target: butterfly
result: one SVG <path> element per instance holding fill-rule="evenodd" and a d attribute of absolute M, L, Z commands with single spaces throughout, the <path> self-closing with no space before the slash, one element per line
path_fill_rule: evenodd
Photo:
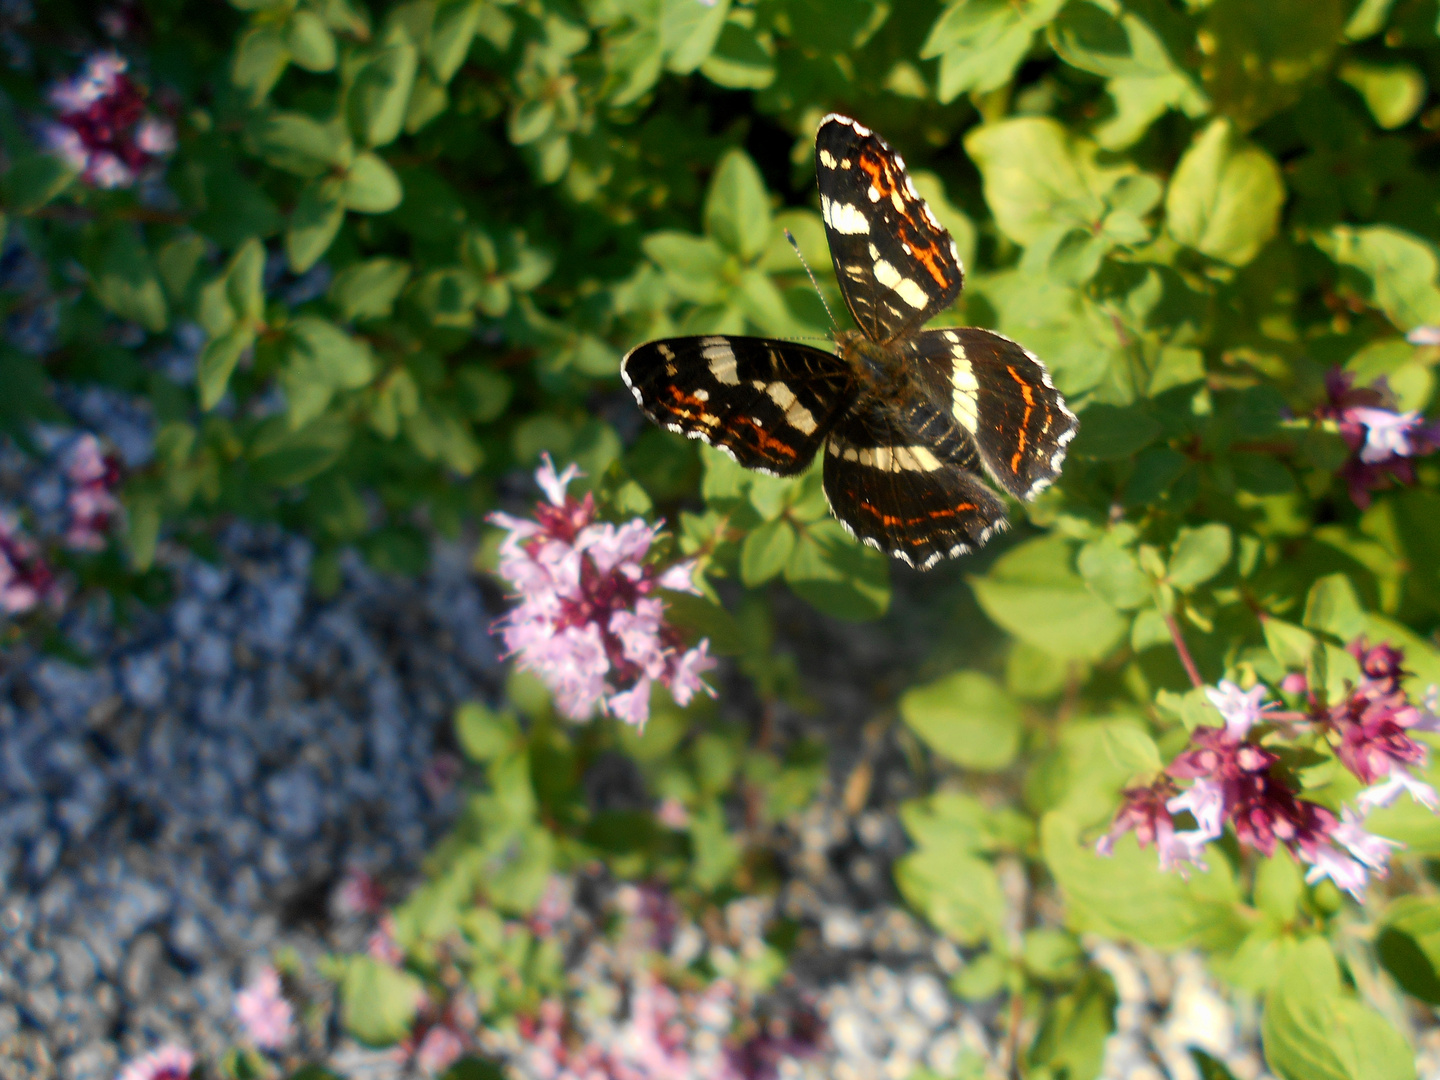
<path fill-rule="evenodd" d="M 1078 423 L 1037 358 L 1018 344 L 986 329 L 960 327 L 925 330 L 923 325 L 958 299 L 964 274 L 954 241 L 918 193 L 901 157 L 880 136 L 849 117 L 831 113 L 822 120 L 816 138 L 816 166 L 822 216 L 840 292 L 858 328 L 834 333 L 835 353 L 796 343 L 759 337 L 716 335 L 671 338 L 643 343 L 624 356 L 621 375 L 643 413 L 657 425 L 716 446 L 747 468 L 783 476 L 800 474 L 823 452 L 823 488 L 834 516 L 860 540 L 923 570 L 981 545 L 1007 524 L 1004 502 L 983 477 L 1016 498 L 1030 500 L 1057 477 Z"/>

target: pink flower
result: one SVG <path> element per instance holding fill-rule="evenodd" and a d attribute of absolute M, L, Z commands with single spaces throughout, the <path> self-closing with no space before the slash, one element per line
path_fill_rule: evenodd
<path fill-rule="evenodd" d="M 246 988 L 237 994 L 234 1005 L 235 1014 L 245 1033 L 258 1048 L 269 1050 L 280 1050 L 293 1035 L 293 1008 L 283 995 L 280 976 L 274 967 L 266 965 Z"/>
<path fill-rule="evenodd" d="M 1369 387 L 1355 388 L 1353 375 L 1334 368 L 1327 377 L 1327 401 L 1316 413 L 1323 419 L 1333 420 L 1351 451 L 1351 457 L 1340 472 L 1346 480 L 1353 501 L 1363 509 L 1369 505 L 1372 491 L 1398 483 L 1408 485 L 1414 482 L 1412 458 L 1429 454 L 1440 447 L 1440 426 L 1429 424 L 1417 412 L 1399 413 L 1392 408 L 1394 401 L 1383 379 Z"/>
<path fill-rule="evenodd" d="M 466 1047 L 460 1036 L 447 1025 L 440 1024 L 430 1028 L 421 1041 L 415 1053 L 415 1061 L 422 1070 L 433 1075 L 443 1072 L 463 1055 Z"/>
<path fill-rule="evenodd" d="M 43 129 L 42 142 L 82 173 L 82 180 L 97 188 L 110 189 L 128 186 L 175 148 L 174 125 L 145 112 L 145 94 L 126 74 L 128 62 L 113 52 L 92 55 L 79 75 L 54 85 L 47 96 L 59 117 Z"/>
<path fill-rule="evenodd" d="M 1196 820 L 1199 833 L 1207 839 L 1216 839 L 1222 834 L 1225 806 L 1223 787 L 1208 779 L 1200 778 L 1186 792 L 1167 801 L 1166 809 L 1173 813 L 1189 811 Z"/>
<path fill-rule="evenodd" d="M 121 1071 L 117 1080 L 189 1080 L 194 1068 L 194 1056 L 190 1051 L 174 1045 L 166 1045 L 133 1061 Z"/>
<path fill-rule="evenodd" d="M 686 829 L 690 823 L 690 816 L 683 802 L 673 796 L 669 796 L 661 800 L 655 812 L 657 821 L 669 829 L 679 831 Z"/>
<path fill-rule="evenodd" d="M 365 871 L 357 868 L 350 868 L 338 889 L 338 901 L 342 910 L 353 915 L 375 915 L 382 912 L 385 898 L 384 891 L 371 875 Z"/>
<path fill-rule="evenodd" d="M 562 714 L 579 721 L 600 710 L 642 729 L 648 718 L 652 683 L 661 683 L 683 707 L 700 690 L 713 693 L 700 676 L 712 667 L 707 642 L 685 651 L 679 633 L 664 620 L 665 603 L 653 594 L 659 588 L 693 587 L 693 562 L 663 567 L 646 562 L 659 530 L 638 518 L 619 526 L 596 521 L 593 496 L 575 499 L 567 494 L 568 484 L 580 474 L 573 464 L 558 475 L 547 454 L 535 476 L 549 503 L 537 504 L 534 521 L 495 513 L 489 519 L 509 532 L 501 544 L 499 573 L 516 590 L 518 604 L 496 624 L 509 652 L 550 687 Z"/>
<path fill-rule="evenodd" d="M 1406 335 L 1407 342 L 1417 346 L 1429 346 L 1440 345 L 1440 326 L 1432 325 L 1424 325 L 1413 328 Z"/>
<path fill-rule="evenodd" d="M 1306 872 L 1305 879 L 1307 883 L 1314 884 L 1327 877 L 1334 881 L 1335 885 L 1358 899 L 1362 899 L 1368 878 L 1365 866 L 1332 846 L 1318 849 L 1314 854 L 1311 868 Z"/>
<path fill-rule="evenodd" d="M 367 942 L 367 953 L 372 957 L 388 965 L 397 967 L 404 961 L 404 952 L 396 941 L 394 921 L 392 915 L 386 914 L 381 919 L 377 930 L 371 934 Z"/>
<path fill-rule="evenodd" d="M 1207 697 L 1225 719 L 1227 733 L 1236 740 L 1245 738 L 1251 727 L 1263 721 L 1263 712 L 1274 704 L 1261 704 L 1267 691 L 1264 686 L 1258 684 L 1249 691 L 1243 691 L 1234 683 L 1222 679 L 1217 688 L 1206 688 L 1205 692 Z"/>
<path fill-rule="evenodd" d="M 1379 876 L 1385 876 L 1390 852 L 1404 847 L 1402 843 L 1367 832 L 1361 825 L 1363 819 L 1346 806 L 1342 811 L 1342 822 L 1332 831 L 1332 840 Z"/>
<path fill-rule="evenodd" d="M 99 551 L 106 546 L 105 534 L 122 507 L 112 492 L 119 482 L 119 462 L 113 456 L 103 455 L 94 436 L 88 433 L 81 436 L 73 443 L 65 456 L 64 472 L 72 487 L 66 499 L 70 516 L 65 535 L 65 544 L 73 550 Z"/>
<path fill-rule="evenodd" d="M 43 602 L 57 600 L 59 595 L 54 575 L 35 543 L 20 532 L 18 522 L 11 516 L 0 512 L 0 610 L 11 615 L 19 615 L 30 611 Z"/>

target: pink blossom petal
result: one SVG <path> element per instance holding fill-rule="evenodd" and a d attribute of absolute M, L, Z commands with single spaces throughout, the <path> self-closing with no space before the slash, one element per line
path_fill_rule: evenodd
<path fill-rule="evenodd" d="M 1349 410 L 1350 415 L 1365 426 L 1365 441 L 1359 455 L 1360 460 L 1367 464 L 1375 464 L 1396 457 L 1408 457 L 1413 455 L 1414 449 L 1409 437 L 1416 428 L 1424 426 L 1418 411 L 1399 413 L 1385 409 L 1366 407 L 1355 407 Z"/>
<path fill-rule="evenodd" d="M 1216 839 L 1222 834 L 1225 809 L 1224 792 L 1222 786 L 1207 778 L 1198 778 L 1187 791 L 1167 801 L 1166 807 L 1172 814 L 1187 810 L 1192 813 L 1199 827 L 1199 833 L 1209 839 Z"/>
<path fill-rule="evenodd" d="M 1417 802 L 1434 812 L 1440 811 L 1440 797 L 1430 785 L 1416 778 L 1403 768 L 1397 765 L 1392 768 L 1387 779 L 1360 792 L 1355 799 L 1366 814 L 1371 810 L 1390 806 L 1404 793 L 1408 793 Z"/>
<path fill-rule="evenodd" d="M 546 452 L 541 455 L 542 463 L 535 474 L 537 482 L 550 502 L 557 507 L 564 506 L 566 501 L 566 489 L 572 480 L 582 475 L 577 465 L 572 463 L 557 475 L 551 456 Z"/>
<path fill-rule="evenodd" d="M 712 697 L 716 696 L 715 691 L 700 677 L 706 672 L 715 668 L 718 664 L 708 653 L 708 637 L 681 656 L 675 665 L 669 684 L 670 691 L 677 704 L 683 707 L 689 704 L 696 692 L 702 690 Z"/>
<path fill-rule="evenodd" d="M 1440 345 L 1440 326 L 1432 325 L 1422 325 L 1414 328 L 1406 334 L 1406 339 L 1410 344 L 1418 346 L 1428 346 Z"/>
<path fill-rule="evenodd" d="M 1349 893 L 1357 900 L 1362 900 L 1368 876 L 1365 866 L 1334 847 L 1324 846 L 1315 851 L 1312 865 L 1305 875 L 1305 881 L 1312 885 L 1328 877 L 1341 889 Z"/>
<path fill-rule="evenodd" d="M 1217 688 L 1206 688 L 1205 692 L 1207 697 L 1225 719 L 1227 732 L 1235 740 L 1243 739 L 1254 725 L 1262 721 L 1264 710 L 1272 706 L 1262 703 L 1267 689 L 1259 683 L 1249 691 L 1244 691 L 1231 681 L 1220 681 Z"/>
<path fill-rule="evenodd" d="M 427 1031 L 416 1052 L 415 1059 L 417 1065 L 425 1072 L 436 1075 L 445 1071 L 463 1055 L 465 1046 L 459 1035 L 446 1025 L 438 1025 Z"/>
<path fill-rule="evenodd" d="M 1331 834 L 1332 840 L 1346 849 L 1357 859 L 1371 870 L 1382 876 L 1386 872 L 1390 852 L 1405 847 L 1402 843 L 1366 831 L 1362 826 L 1362 819 L 1348 807 L 1342 809 L 1342 823 L 1334 828 Z"/>
<path fill-rule="evenodd" d="M 624 722 L 634 726 L 642 731 L 649 717 L 649 703 L 651 687 L 651 679 L 643 675 L 632 689 L 612 695 L 607 703 L 610 712 Z"/>
<path fill-rule="evenodd" d="M 691 559 L 675 564 L 662 573 L 657 580 L 657 584 L 662 588 L 673 591 L 689 593 L 695 595 L 704 595 L 694 580 L 694 576 L 697 560 Z"/>
<path fill-rule="evenodd" d="M 176 138 L 174 126 L 167 121 L 152 117 L 147 117 L 136 127 L 135 138 L 136 145 L 144 152 L 156 156 L 163 156 L 172 153 L 176 146 Z"/>

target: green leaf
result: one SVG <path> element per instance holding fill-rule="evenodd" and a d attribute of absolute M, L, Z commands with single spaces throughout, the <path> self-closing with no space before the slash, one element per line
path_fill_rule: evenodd
<path fill-rule="evenodd" d="M 417 282 L 414 291 L 414 300 L 434 326 L 467 329 L 474 323 L 475 307 L 481 296 L 479 284 L 472 273 L 462 267 L 431 271 Z"/>
<path fill-rule="evenodd" d="M 716 800 L 711 800 L 691 812 L 689 834 L 694 854 L 690 878 L 699 889 L 707 891 L 715 889 L 727 882 L 740 863 L 741 851 L 740 844 L 727 831 L 723 807 Z"/>
<path fill-rule="evenodd" d="M 121 317 L 140 324 L 152 332 L 158 333 L 167 326 L 168 312 L 165 297 L 155 266 L 140 230 L 134 226 L 121 223 L 106 229 L 93 246 L 88 261 L 95 296 L 102 306 Z"/>
<path fill-rule="evenodd" d="M 1019 706 L 996 682 L 979 672 L 959 671 L 937 681 L 908 690 L 900 699 L 900 712 L 905 721 L 936 754 L 969 768 L 994 771 L 1008 766 L 1018 752 L 1022 728 Z"/>
<path fill-rule="evenodd" d="M 796 538 L 794 527 L 784 517 L 762 523 L 748 535 L 741 549 L 740 571 L 742 581 L 748 586 L 753 587 L 771 579 L 783 571 L 795 548 Z"/>
<path fill-rule="evenodd" d="M 1088 588 L 1083 578 L 1071 569 L 1072 554 L 1069 544 L 1057 536 L 1036 538 L 1013 549 L 997 561 L 986 576 L 970 578 L 977 600 L 992 621 L 1015 636 L 1060 658 L 1100 660 L 1121 640 L 1128 628 L 1128 620 Z"/>
<path fill-rule="evenodd" d="M 238 39 L 231 68 L 231 80 L 236 87 L 249 91 L 251 104 L 258 105 L 269 93 L 284 72 L 291 59 L 283 28 L 273 23 L 264 23 L 245 30 Z"/>
<path fill-rule="evenodd" d="M 349 957 L 340 989 L 345 1027 L 358 1041 L 373 1046 L 389 1046 L 398 1042 L 408 1034 L 425 996 L 423 986 L 416 976 L 365 955 Z"/>
<path fill-rule="evenodd" d="M 666 283 L 679 298 L 702 304 L 713 303 L 720 299 L 722 287 L 721 275 L 726 261 L 726 255 L 712 239 L 679 232 L 660 232 L 647 235 L 641 243 L 646 254 L 664 273 Z"/>
<path fill-rule="evenodd" d="M 713 83 L 730 89 L 751 90 L 764 89 L 774 82 L 777 72 L 773 45 L 750 29 L 728 21 L 724 26 L 710 54 L 700 65 L 699 71 Z"/>
<path fill-rule="evenodd" d="M 226 296 L 236 318 L 251 324 L 257 323 L 263 317 L 264 309 L 263 275 L 265 260 L 264 246 L 257 240 L 252 238 L 241 245 L 232 257 L 226 269 L 225 278 Z"/>
<path fill-rule="evenodd" d="M 1230 529 L 1223 524 L 1213 523 L 1197 528 L 1185 528 L 1181 530 L 1172 548 L 1167 570 L 1167 581 L 1181 590 L 1191 589 L 1211 579 L 1227 565 L 1231 558 L 1232 542 Z"/>
<path fill-rule="evenodd" d="M 764 251 L 770 237 L 771 221 L 768 197 L 763 180 L 750 157 L 743 150 L 731 149 L 721 160 L 714 175 L 706 200 L 704 214 L 707 231 L 726 249 L 736 254 L 745 262 L 752 262 Z"/>
<path fill-rule="evenodd" d="M 1344 0 L 1271 0 L 1260 6 L 1249 0 L 1215 0 L 1206 8 L 1203 26 L 1196 38 L 1202 52 L 1200 63 L 1201 77 L 1217 112 L 1230 118 L 1243 133 L 1249 131 L 1299 99 L 1311 81 L 1326 71 L 1339 44 L 1349 4 Z"/>
<path fill-rule="evenodd" d="M 1338 965 L 1329 945 L 1323 938 L 1311 938 L 1290 951 L 1266 1000 L 1262 1026 L 1262 1037 L 1267 1065 L 1283 1080 L 1412 1080 L 1416 1075 L 1413 1053 L 1406 1040 L 1375 1011 L 1342 993 Z"/>
<path fill-rule="evenodd" d="M 221 336 L 208 342 L 200 356 L 197 369 L 197 381 L 201 408 L 207 410 L 214 408 L 226 391 L 230 378 L 241 355 L 255 343 L 255 331 L 248 326 L 238 324 Z"/>
<path fill-rule="evenodd" d="M 1140 850 L 1130 833 L 1117 842 L 1113 856 L 1102 857 L 1081 841 L 1075 820 L 1063 811 L 1046 813 L 1041 824 L 1041 848 L 1045 860 L 1065 898 L 1068 926 L 1073 930 L 1136 942 L 1167 951 L 1200 944 L 1213 950 L 1239 941 L 1244 925 L 1236 911 L 1239 898 L 1228 864 L 1222 855 L 1210 858 L 1210 870 L 1195 873 L 1188 879 L 1160 870 L 1154 849 Z"/>
<path fill-rule="evenodd" d="M 1096 404 L 1082 412 L 1080 430 L 1071 451 L 1078 456 L 1101 460 L 1119 460 L 1132 457 L 1157 439 L 1163 431 L 1161 423 L 1142 410 L 1134 407 Z"/>
<path fill-rule="evenodd" d="M 1314 241 L 1338 264 L 1355 268 L 1371 279 L 1373 303 L 1403 332 L 1421 325 L 1440 323 L 1440 291 L 1435 282 L 1440 269 L 1434 248 L 1422 239 L 1393 226 L 1377 225 L 1359 227 L 1337 226 L 1328 233 L 1317 235 Z"/>
<path fill-rule="evenodd" d="M 66 190 L 78 175 L 77 171 L 57 156 L 47 153 L 19 155 L 0 183 L 3 187 L 5 208 L 10 212 L 23 215 L 37 210 Z"/>
<path fill-rule="evenodd" d="M 1407 993 L 1429 1004 L 1440 1004 L 1440 904 L 1427 897 L 1409 896 L 1398 899 L 1386 914 L 1384 923 L 1376 939 L 1376 954 L 1381 963 Z"/>
<path fill-rule="evenodd" d="M 1372 65 L 1349 60 L 1340 67 L 1339 78 L 1351 86 L 1361 95 L 1380 128 L 1389 130 L 1402 127 L 1415 117 L 1426 97 L 1427 89 L 1425 77 L 1419 70 L 1409 64 L 1387 65 Z"/>
<path fill-rule="evenodd" d="M 427 61 L 441 84 L 448 83 L 464 62 L 477 28 L 484 0 L 447 0 L 437 5 L 432 26 L 425 50 Z"/>
<path fill-rule="evenodd" d="M 456 734 L 462 748 L 468 757 L 477 762 L 484 763 L 512 752 L 517 748 L 522 735 L 513 715 L 507 712 L 498 713 L 478 702 L 469 702 L 460 706 L 455 717 Z"/>
<path fill-rule="evenodd" d="M 669 621 L 709 639 L 712 653 L 718 655 L 738 655 L 746 652 L 747 640 L 741 626 L 732 615 L 721 606 L 706 598 L 685 593 L 664 594 Z"/>
<path fill-rule="evenodd" d="M 932 27 L 921 49 L 922 59 L 941 58 L 937 95 L 942 103 L 951 101 L 965 91 L 986 92 L 1006 84 L 1029 49 L 1035 32 L 1045 26 L 1064 5 L 1064 0 L 1024 0 L 1014 3 L 1003 0 L 953 0 Z"/>
<path fill-rule="evenodd" d="M 900 858 L 894 865 L 895 882 L 907 903 L 920 912 L 940 931 L 961 945 L 975 945 L 994 936 L 1002 926 L 1006 905 L 994 868 L 986 861 L 964 853 L 925 848 Z"/>
<path fill-rule="evenodd" d="M 341 197 L 347 209 L 355 212 L 375 214 L 388 212 L 399 205 L 403 197 L 403 189 L 397 176 L 383 160 L 373 153 L 366 152 L 358 155 L 344 178 Z"/>
<path fill-rule="evenodd" d="M 321 17 L 315 12 L 300 8 L 293 13 L 285 31 L 285 41 L 294 63 L 305 70 L 318 73 L 332 70 L 336 64 L 337 53 L 334 35 Z"/>
<path fill-rule="evenodd" d="M 1090 588 L 1110 605 L 1120 610 L 1134 610 L 1150 602 L 1153 594 L 1151 580 L 1141 569 L 1134 552 L 1117 538 L 1113 532 L 1107 532 L 1104 536 L 1081 547 L 1077 560 L 1078 570 Z"/>
<path fill-rule="evenodd" d="M 785 571 L 786 581 L 796 594 L 824 613 L 841 619 L 864 620 L 877 618 L 888 609 L 891 593 L 888 559 L 882 554 L 853 540 L 834 519 L 815 522 L 802 531 Z"/>
<path fill-rule="evenodd" d="M 1305 894 L 1303 875 L 1294 858 L 1286 851 L 1278 849 L 1273 855 L 1260 861 L 1256 869 L 1254 892 L 1255 906 L 1275 920 L 1278 925 L 1287 926 L 1296 920 L 1298 907 Z"/>
<path fill-rule="evenodd" d="M 348 104 L 350 124 L 357 137 L 367 146 L 374 148 L 388 144 L 396 138 L 402 130 L 418 63 L 418 52 L 403 31 L 397 28 L 387 36 L 387 40 L 360 72 L 351 91 Z"/>
<path fill-rule="evenodd" d="M 685 0 L 660 0 L 660 19 L 659 24 L 660 44 L 668 69 L 679 74 L 686 74 L 696 70 L 711 53 L 726 22 L 730 6 L 729 0 L 717 0 L 712 4 L 701 4 Z"/>
<path fill-rule="evenodd" d="M 1177 166 L 1166 195 L 1167 229 L 1178 242 L 1236 267 L 1250 262 L 1277 230 L 1286 192 L 1278 165 L 1263 149 L 1239 138 L 1229 120 L 1218 118 L 1196 136 Z"/>
<path fill-rule="evenodd" d="M 351 438 L 352 428 L 343 417 L 327 415 L 297 431 L 291 429 L 286 416 L 274 416 L 262 423 L 251 442 L 249 453 L 255 475 L 261 482 L 281 487 L 293 487 L 304 483 L 333 466 L 342 456 Z"/>
<path fill-rule="evenodd" d="M 357 389 L 368 384 L 374 375 L 374 360 L 368 345 L 348 335 L 324 319 L 313 316 L 301 316 L 290 323 L 281 380 L 290 408 L 289 416 L 292 428 L 301 428 L 324 411 L 336 390 Z"/>
<path fill-rule="evenodd" d="M 1262 627 L 1267 646 L 1274 657 L 1286 670 L 1305 670 L 1317 645 L 1315 638 L 1299 626 L 1271 617 L 1262 619 Z"/>
<path fill-rule="evenodd" d="M 157 549 L 162 517 L 159 503 L 154 497 L 128 496 L 124 499 L 126 532 L 125 537 L 126 552 L 132 569 L 143 573 L 152 567 Z"/>
<path fill-rule="evenodd" d="M 386 258 L 377 258 L 348 267 L 337 275 L 327 294 L 343 319 L 359 321 L 384 318 L 390 315 L 396 300 L 410 276 L 410 265 L 398 260 Z"/>
<path fill-rule="evenodd" d="M 1095 163 L 1096 145 L 1073 135 L 1049 117 L 1018 117 L 974 128 L 964 137 L 965 150 L 982 172 L 985 197 L 1003 234 L 1022 245 L 1029 245 L 1071 224 L 1087 229 L 1098 223 L 1105 209 L 1100 193 L 1109 189 L 1124 170 L 1100 167 Z"/>
<path fill-rule="evenodd" d="M 323 124 L 300 112 L 271 112 L 256 122 L 252 130 L 252 138 L 258 153 L 273 167 L 304 177 L 312 178 L 349 165 L 353 154 L 350 140 L 337 124 Z"/>
<path fill-rule="evenodd" d="M 1307 597 L 1302 625 L 1331 634 L 1347 643 L 1367 630 L 1368 617 L 1362 607 L 1351 582 L 1344 574 L 1336 573 L 1320 579 L 1312 586 Z"/>
<path fill-rule="evenodd" d="M 954 977 L 951 985 L 957 995 L 963 1000 L 975 1003 L 986 1001 L 1004 989 L 1012 969 L 1003 957 L 994 952 L 985 952 L 969 960 Z M 922 1075 L 918 1080 L 930 1080 Z"/>
<path fill-rule="evenodd" d="M 286 231 L 285 246 L 291 269 L 295 274 L 303 273 L 312 267 L 329 249 L 343 223 L 345 211 L 342 196 L 342 182 L 331 178 L 311 182 L 303 189 Z"/>

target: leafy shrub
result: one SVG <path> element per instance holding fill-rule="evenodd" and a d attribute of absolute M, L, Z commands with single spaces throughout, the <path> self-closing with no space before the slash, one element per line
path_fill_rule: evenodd
<path fill-rule="evenodd" d="M 939 320 L 996 327 L 1044 358 L 1083 423 L 1063 475 L 1000 557 L 961 568 L 1004 648 L 902 695 L 900 715 L 937 762 L 1006 796 L 987 804 L 949 784 L 903 809 L 914 848 L 895 868 L 905 898 L 973 956 L 955 990 L 974 999 L 1009 993 L 1039 1030 L 1027 1053 L 1032 1076 L 1094 1076 L 1110 1015 L 1110 986 L 1084 963 L 1078 933 L 1203 950 L 1227 981 L 1264 997 L 1266 1058 L 1286 1078 L 1414 1075 L 1384 979 L 1424 1002 L 1440 998 L 1428 858 L 1440 852 L 1428 760 L 1426 687 L 1439 680 L 1435 433 L 1417 414 L 1432 401 L 1440 319 L 1435 10 L 1419 0 L 1044 0 L 885 5 L 874 0 L 411 0 L 234 0 L 233 7 L 155 0 L 109 19 L 123 65 L 59 49 L 85 21 L 63 4 L 3 30 L 7 326 L 0 425 L 37 454 L 36 421 L 105 428 L 73 407 L 77 391 L 98 386 L 148 401 L 154 443 L 121 477 L 123 557 L 63 546 L 34 519 L 5 524 L 6 610 L 39 623 L 55 563 L 76 586 L 147 593 L 159 542 L 203 544 L 210 523 L 228 514 L 272 519 L 315 539 L 315 587 L 334 588 L 343 547 L 397 573 L 423 566 L 426 535 L 475 523 L 549 451 L 614 521 L 665 517 L 708 595 L 674 600 L 669 617 L 737 661 L 765 698 L 796 694 L 795 671 L 772 654 L 766 587 L 778 581 L 824 613 L 865 620 L 888 610 L 891 567 L 830 519 L 814 473 L 790 483 L 746 472 L 698 445 L 639 426 L 616 373 L 624 348 L 667 333 L 825 334 L 827 317 L 782 235 L 788 227 L 838 310 L 810 174 L 811 137 L 823 112 L 851 111 L 898 146 L 969 268 L 965 297 Z M 657 696 L 644 737 L 601 724 L 565 729 L 532 683 L 517 683 L 526 727 L 495 713 L 462 713 L 459 734 L 487 780 L 425 888 L 396 915 L 399 967 L 366 958 L 344 967 L 354 1026 L 380 1040 L 396 1038 L 444 994 L 441 942 L 460 938 L 492 1021 L 525 1014 L 556 969 L 542 942 L 503 928 L 539 904 L 550 873 L 599 854 L 620 876 L 664 879 L 696 906 L 763 885 L 764 827 L 733 827 L 737 783 L 764 794 L 762 824 L 805 800 L 819 773 L 811 748 L 757 749 L 698 702 L 682 713 Z M 679 829 L 591 812 L 572 780 L 597 753 L 618 747 L 682 813 Z M 1064 898 L 1064 923 L 1008 929 L 995 865 L 1003 859 Z M 109 472 L 88 471 L 84 536 L 111 525 Z M 1159 846 L 1167 872 L 1128 833 Z"/>

